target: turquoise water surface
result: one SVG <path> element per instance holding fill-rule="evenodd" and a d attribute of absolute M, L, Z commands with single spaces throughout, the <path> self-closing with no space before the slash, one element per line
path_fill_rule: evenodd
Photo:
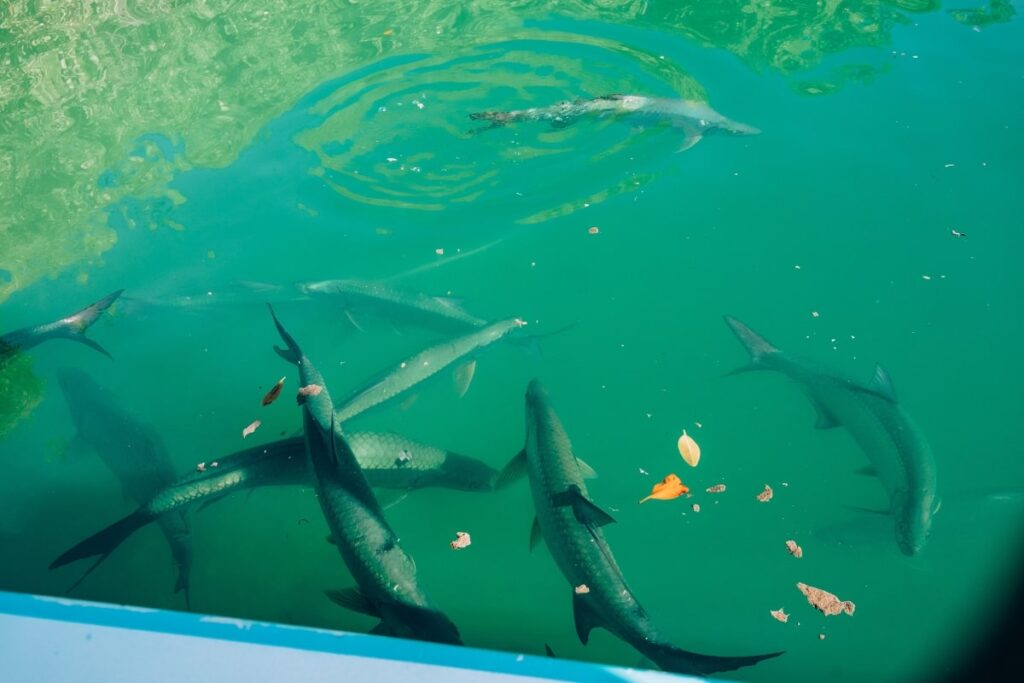
<path fill-rule="evenodd" d="M 487 322 L 519 316 L 540 339 L 540 352 L 504 342 L 480 350 L 472 387 L 460 400 L 447 372 L 351 423 L 354 431 L 389 431 L 476 458 L 499 470 L 523 446 L 525 386 L 541 378 L 578 454 L 597 471 L 588 494 L 618 521 L 603 530 L 630 587 L 665 637 L 689 651 L 733 655 L 786 650 L 784 656 L 727 674 L 739 680 L 902 680 L 927 678 L 955 665 L 978 644 L 1014 572 L 1024 497 L 1021 268 L 1024 161 L 1024 35 L 1012 1 L 715 2 L 594 1 L 308 3 L 299 11 L 286 2 L 39 3 L 18 0 L 0 8 L 0 334 L 61 318 L 118 289 L 125 292 L 89 332 L 114 358 L 56 339 L 4 360 L 0 372 L 0 589 L 62 595 L 90 563 L 48 570 L 57 555 L 137 507 L 95 448 L 124 451 L 145 424 L 179 475 L 244 448 L 300 432 L 296 372 L 272 350 L 280 342 L 263 302 L 270 301 L 338 398 L 452 332 L 347 310 L 338 297 L 309 295 L 295 284 L 337 279 L 383 281 L 403 292 L 450 297 Z M 604 630 L 583 647 L 574 631 L 570 589 L 545 548 L 527 548 L 534 504 L 527 483 L 497 491 L 417 490 L 385 511 L 433 601 L 452 619 L 467 644 L 635 666 L 641 655 Z M 309 485 L 241 492 L 190 515 L 194 611 L 366 632 L 377 620 L 336 606 L 322 592 L 352 585 Z M 848 429 L 815 430 L 816 413 L 797 383 L 778 373 L 725 374 L 749 360 L 721 316 L 736 316 L 787 353 L 866 386 L 879 362 L 933 454 L 940 507 L 922 551 L 901 553 L 880 479 L 857 472 L 870 462 Z M 683 152 L 684 131 L 649 119 L 591 117 L 563 126 L 528 121 L 489 130 L 470 113 L 541 107 L 614 93 L 695 100 L 763 132 L 754 136 L 711 135 Z M 184 610 L 168 545 L 154 525 L 132 536 L 72 592 L 75 597 Z M 128 419 L 90 419 L 100 437 L 80 440 L 57 374 L 68 367 L 87 372 Z M 795 583 L 820 587 L 856 604 L 854 615 L 824 616 L 809 605 Z M 690 498 L 637 503 L 671 472 L 691 488 Z M 684 428 L 702 447 L 696 469 L 682 461 L 675 444 Z M 263 408 L 259 399 L 283 375 L 282 398 Z M 456 531 L 470 532 L 473 546 L 452 552 Z M 800 560 L 786 553 L 789 538 L 804 548 Z M 258 418 L 260 429 L 242 441 L 241 429 Z M 775 493 L 767 504 L 755 499 L 767 483 Z"/>

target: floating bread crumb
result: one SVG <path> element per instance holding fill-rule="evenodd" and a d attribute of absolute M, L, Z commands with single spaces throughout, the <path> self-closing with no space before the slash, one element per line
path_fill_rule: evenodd
<path fill-rule="evenodd" d="M 853 615 L 855 610 L 855 604 L 850 601 L 842 601 L 837 596 L 822 589 L 816 588 L 803 583 L 796 583 L 797 587 L 807 598 L 810 604 L 827 616 L 838 615 L 844 612 L 849 615 Z"/>
<path fill-rule="evenodd" d="M 803 554 L 802 548 L 793 540 L 786 540 L 786 547 L 790 554 L 796 558 L 802 558 Z"/>
<path fill-rule="evenodd" d="M 788 623 L 789 615 L 784 612 L 784 608 L 781 608 L 777 610 L 770 610 L 771 616 L 777 620 L 783 623 Z"/>
<path fill-rule="evenodd" d="M 759 502 L 767 502 L 771 500 L 773 496 L 773 491 L 771 487 L 766 484 L 763 491 L 756 496 Z"/>
<path fill-rule="evenodd" d="M 450 543 L 452 549 L 456 550 L 465 548 L 471 545 L 471 536 L 466 532 L 460 531 L 456 533 L 457 538 Z"/>

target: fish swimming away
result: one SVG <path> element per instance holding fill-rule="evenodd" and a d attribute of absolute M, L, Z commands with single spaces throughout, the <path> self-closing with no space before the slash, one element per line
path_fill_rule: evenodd
<path fill-rule="evenodd" d="M 488 111 L 469 114 L 471 119 L 489 121 L 492 125 L 481 130 L 526 121 L 536 121 L 549 122 L 553 127 L 563 128 L 585 117 L 610 117 L 632 121 L 661 123 L 665 122 L 682 131 L 685 137 L 679 151 L 683 151 L 697 144 L 704 136 L 719 133 L 734 135 L 755 135 L 762 132 L 757 128 L 730 120 L 709 107 L 706 103 L 691 100 L 653 97 L 638 95 L 613 94 L 589 99 L 578 99 L 574 101 L 565 101 L 551 106 L 509 111 Z"/>
<path fill-rule="evenodd" d="M 95 452 L 121 484 L 124 497 L 141 506 L 165 486 L 174 481 L 175 475 L 170 457 L 162 440 L 154 428 L 143 423 L 126 411 L 109 391 L 100 385 L 84 372 L 76 369 L 60 369 L 58 379 L 76 429 L 70 451 L 90 450 Z M 178 570 L 174 592 L 184 592 L 186 606 L 190 607 L 189 579 L 192 561 L 191 536 L 183 511 L 159 517 L 158 524 L 169 545 Z M 100 562 L 96 562 L 71 588 L 76 587 Z"/>
<path fill-rule="evenodd" d="M 488 322 L 465 311 L 459 301 L 450 297 L 434 296 L 418 292 L 400 289 L 381 281 L 350 279 L 335 279 L 299 283 L 289 287 L 285 286 L 248 282 L 241 284 L 259 292 L 291 292 L 301 298 L 320 297 L 337 303 L 353 327 L 360 331 L 364 330 L 365 318 L 370 317 L 386 320 L 396 327 L 413 326 L 449 333 L 460 333 L 484 327 Z"/>
<path fill-rule="evenodd" d="M 318 395 L 305 397 L 301 404 L 306 455 L 318 500 L 331 532 L 331 538 L 358 587 L 328 593 L 328 597 L 343 607 L 379 618 L 380 622 L 370 633 L 452 644 L 462 644 L 457 628 L 446 615 L 433 605 L 418 582 L 415 562 L 399 545 L 399 539 L 388 523 L 346 439 L 341 433 L 329 391 L 321 375 L 290 334 L 283 327 L 271 308 L 271 315 L 287 350 L 283 352 L 298 368 L 301 387 L 315 384 L 325 388 Z"/>
<path fill-rule="evenodd" d="M 466 369 L 461 375 L 460 395 L 465 393 L 472 378 L 475 361 L 471 359 L 472 354 L 500 340 L 526 324 L 523 320 L 516 318 L 497 322 L 465 335 L 439 343 L 420 352 L 402 362 L 395 368 L 378 379 L 371 379 L 353 391 L 343 400 L 338 403 L 337 420 L 341 424 L 354 417 L 405 392 L 449 366 L 461 361 L 466 362 Z"/>
<path fill-rule="evenodd" d="M 937 493 L 936 463 L 930 447 L 923 433 L 899 403 L 889 374 L 877 364 L 872 382 L 864 385 L 804 361 L 792 359 L 741 322 L 725 315 L 726 322 L 751 355 L 750 364 L 733 372 L 768 370 L 781 372 L 797 384 L 817 411 L 816 428 L 827 429 L 843 426 L 871 462 L 889 497 L 890 504 L 888 512 L 893 518 L 897 545 L 905 555 L 915 555 L 925 546 L 940 500 Z"/>
<path fill-rule="evenodd" d="M 201 472 L 193 470 L 157 491 L 135 511 L 77 544 L 57 558 L 50 566 L 51 570 L 84 558 L 100 556 L 103 560 L 136 531 L 167 515 L 178 514 L 197 507 L 201 509 L 235 492 L 263 487 L 310 485 L 312 480 L 306 463 L 304 438 L 298 436 L 239 451 L 218 459 L 216 467 L 206 465 Z M 419 443 L 396 434 L 362 432 L 348 434 L 347 439 L 370 485 L 374 487 L 405 491 L 431 487 L 480 492 L 492 490 L 496 471 L 484 462 L 439 448 Z"/>
<path fill-rule="evenodd" d="M 44 324 L 20 329 L 0 336 L 0 365 L 17 354 L 52 339 L 68 339 L 85 345 L 110 358 L 109 352 L 96 342 L 86 336 L 86 331 L 118 298 L 124 290 L 118 290 L 89 306 L 64 318 Z"/>
<path fill-rule="evenodd" d="M 506 472 L 526 469 L 537 514 L 531 534 L 531 546 L 543 538 L 570 588 L 577 634 L 582 643 L 587 644 L 592 628 L 603 627 L 631 645 L 663 670 L 683 674 L 709 674 L 737 669 L 783 654 L 779 652 L 748 656 L 712 656 L 683 650 L 669 643 L 657 630 L 629 588 L 600 528 L 615 521 L 589 498 L 580 465 L 562 424 L 549 402 L 547 393 L 537 380 L 533 380 L 526 391 L 526 447 L 506 468 Z M 586 585 L 586 592 L 576 589 Z"/>

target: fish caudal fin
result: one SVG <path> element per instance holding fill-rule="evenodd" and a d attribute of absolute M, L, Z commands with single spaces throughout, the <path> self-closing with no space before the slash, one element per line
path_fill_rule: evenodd
<path fill-rule="evenodd" d="M 746 366 L 733 371 L 728 374 L 736 374 L 742 372 L 761 369 L 764 358 L 772 354 L 780 353 L 781 351 L 742 322 L 730 316 L 723 316 L 726 323 L 744 346 L 750 355 L 751 359 L 750 364 Z"/>
<path fill-rule="evenodd" d="M 85 335 L 87 330 L 118 298 L 124 290 L 117 290 L 104 298 L 60 321 L 58 334 L 64 337 L 83 344 L 112 359 L 112 357 L 106 349 Z"/>
<path fill-rule="evenodd" d="M 266 303 L 269 310 L 276 328 L 286 346 L 285 350 L 275 345 L 274 349 L 277 354 L 287 361 L 296 364 L 298 364 L 302 354 L 301 350 L 294 338 L 288 333 L 278 319 L 274 310 L 270 303 Z"/>
<path fill-rule="evenodd" d="M 695 675 L 706 675 L 729 671 L 753 665 L 764 660 L 783 655 L 783 651 L 747 656 L 716 656 L 690 652 L 666 643 L 639 643 L 633 645 L 661 669 L 673 673 Z"/>
<path fill-rule="evenodd" d="M 62 554 L 49 565 L 49 569 L 53 570 L 81 559 L 97 556 L 100 557 L 68 591 L 72 590 L 122 543 L 136 531 L 154 520 L 151 515 L 140 509 L 87 538 Z"/>

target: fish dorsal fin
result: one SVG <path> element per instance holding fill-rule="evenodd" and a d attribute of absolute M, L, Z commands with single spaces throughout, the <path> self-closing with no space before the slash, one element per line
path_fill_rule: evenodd
<path fill-rule="evenodd" d="M 501 489 L 513 483 L 527 474 L 527 457 L 525 447 L 510 460 L 499 474 L 495 483 L 495 489 Z"/>
<path fill-rule="evenodd" d="M 898 402 L 895 390 L 890 376 L 881 365 L 876 364 L 874 374 L 871 381 L 870 386 L 876 393 L 885 397 L 893 403 Z"/>
<path fill-rule="evenodd" d="M 574 620 L 577 634 L 582 644 L 586 645 L 589 639 L 589 635 L 592 629 L 603 626 L 600 616 L 593 608 L 593 600 L 585 593 L 573 593 L 573 604 Z"/>
<path fill-rule="evenodd" d="M 599 527 L 616 522 L 611 516 L 585 497 L 576 485 L 571 485 L 569 488 L 553 497 L 552 501 L 556 507 L 571 506 L 578 522 L 590 527 Z"/>
<path fill-rule="evenodd" d="M 357 588 L 353 587 L 339 590 L 329 590 L 325 591 L 325 595 L 334 603 L 346 609 L 371 616 L 381 617 L 379 611 Z"/>
<path fill-rule="evenodd" d="M 535 516 L 532 523 L 529 542 L 529 550 L 532 552 L 537 545 L 543 541 L 543 537 L 538 518 Z"/>
<path fill-rule="evenodd" d="M 836 417 L 818 400 L 812 400 L 813 404 L 817 414 L 817 419 L 815 423 L 815 428 L 824 430 L 839 427 L 840 423 Z"/>

